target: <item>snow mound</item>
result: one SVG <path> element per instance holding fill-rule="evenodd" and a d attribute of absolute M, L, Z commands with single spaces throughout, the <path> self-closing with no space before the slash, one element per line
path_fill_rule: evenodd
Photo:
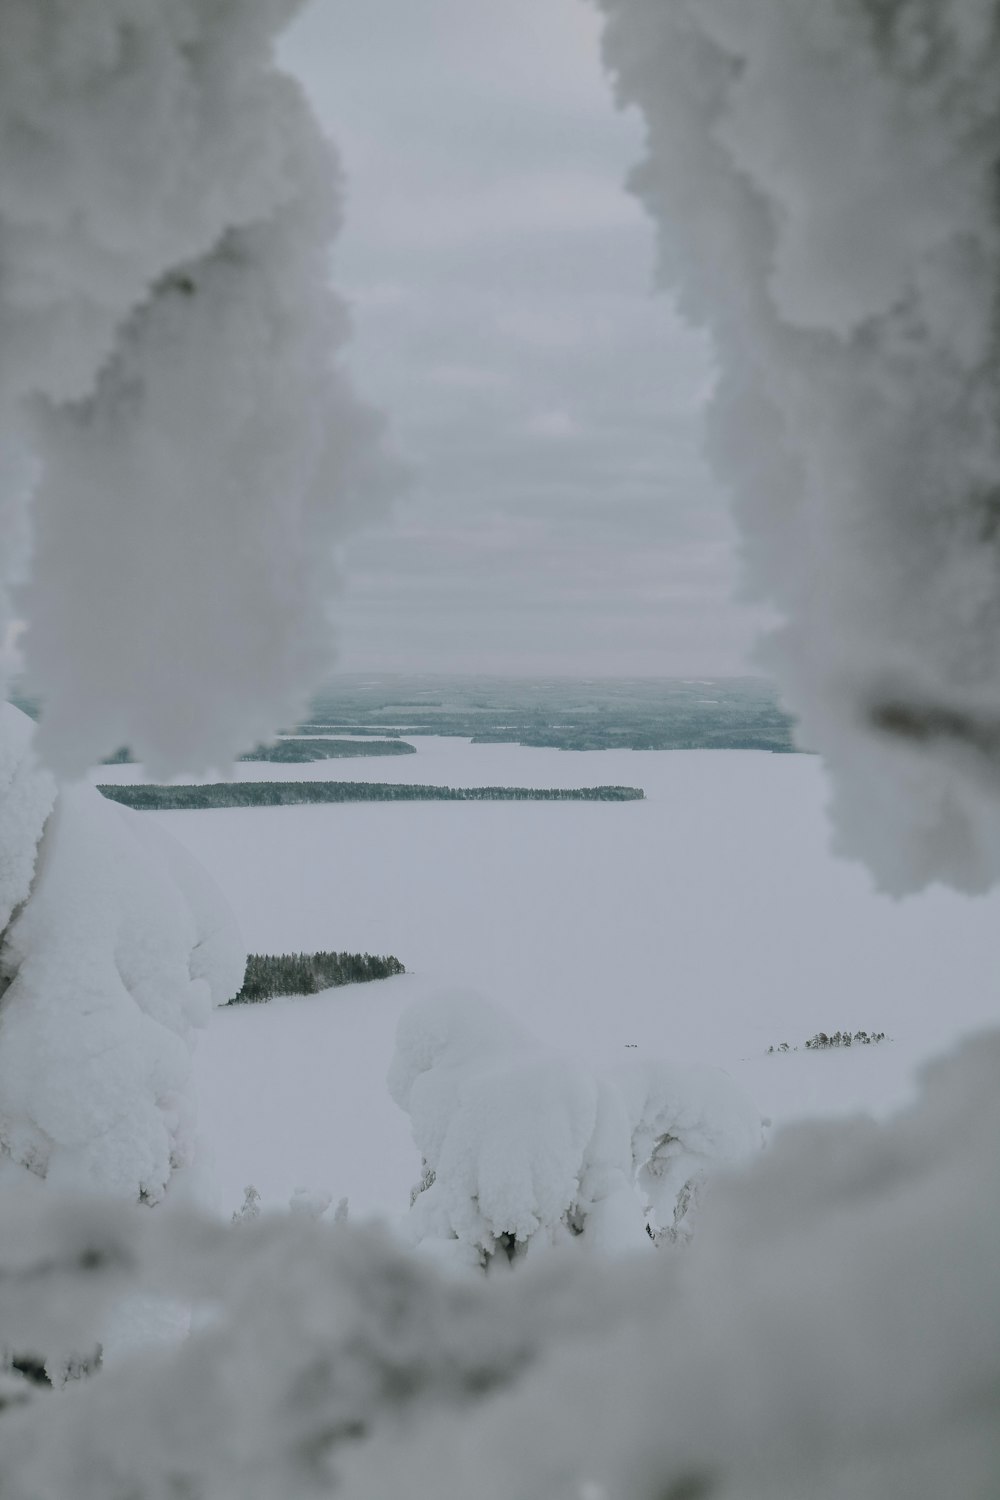
<path fill-rule="evenodd" d="M 648 152 L 632 183 L 660 225 L 662 276 L 691 318 L 708 326 L 721 369 L 711 415 L 713 458 L 735 497 L 751 588 L 774 602 L 785 619 L 762 658 L 778 673 L 806 744 L 822 751 L 833 774 L 835 823 L 841 848 L 866 859 L 881 886 L 898 893 L 938 880 L 980 891 L 1000 877 L 1000 553 L 996 545 L 1000 475 L 1000 329 L 995 316 L 1000 260 L 995 144 L 1000 123 L 1000 39 L 993 0 L 922 0 L 881 8 L 865 0 L 795 7 L 782 0 L 599 0 L 608 17 L 605 47 L 621 101 L 639 105 L 647 123 Z"/>
<path fill-rule="evenodd" d="M 684 1220 L 694 1187 L 712 1167 L 739 1162 L 761 1147 L 760 1117 L 729 1077 L 713 1069 L 689 1070 L 655 1062 L 601 1077 L 544 1052 L 496 1008 L 472 993 L 450 992 L 420 1001 L 401 1016 L 388 1080 L 391 1096 L 409 1115 L 423 1170 L 407 1224 L 414 1242 L 464 1265 L 486 1264 L 499 1250 L 511 1259 L 580 1234 L 601 1250 L 647 1245 L 645 1209 L 651 1211 L 650 1232 L 673 1231 Z"/>
<path fill-rule="evenodd" d="M 21 831 L 16 866 L 20 884 L 9 886 L 20 907 L 2 934 L 0 969 L 5 985 L 0 1002 L 0 1151 L 50 1180 L 153 1201 L 160 1199 L 173 1169 L 192 1160 L 195 1121 L 189 1073 L 194 1034 L 207 1020 L 212 1004 L 224 1003 L 241 984 L 246 955 L 231 915 L 209 879 L 160 829 L 82 785 L 62 789 L 46 821 L 40 814 L 53 794 L 49 777 L 29 769 L 30 722 L 9 707 L 4 715 L 1 759 L 8 760 L 20 746 L 19 769 L 0 791 L 0 826 Z"/>

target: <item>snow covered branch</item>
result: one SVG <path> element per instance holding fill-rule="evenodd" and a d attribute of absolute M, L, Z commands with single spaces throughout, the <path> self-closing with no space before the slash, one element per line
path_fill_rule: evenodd
<path fill-rule="evenodd" d="M 936 880 L 979 891 L 1000 878 L 1000 550 L 1000 336 L 996 315 L 1000 260 L 996 141 L 1000 122 L 1000 25 L 993 0 L 908 0 L 889 6 L 865 0 L 806 4 L 786 0 L 599 0 L 607 15 L 606 54 L 622 101 L 638 103 L 647 121 L 649 150 L 632 183 L 659 223 L 662 275 L 690 316 L 710 329 L 720 361 L 711 446 L 742 523 L 748 579 L 787 618 L 766 653 L 800 719 L 801 740 L 823 751 L 832 772 L 840 846 L 866 859 L 882 886 L 899 893 Z"/>
<path fill-rule="evenodd" d="M 929 1070 L 918 1104 L 884 1127 L 862 1120 L 790 1129 L 748 1172 L 715 1186 L 700 1215 L 696 1251 L 606 1261 L 564 1249 L 511 1276 L 449 1277 L 374 1231 L 323 1225 L 304 1215 L 264 1217 L 236 1229 L 180 1212 L 68 1199 L 28 1179 L 0 1190 L 0 1343 L 16 1354 L 44 1346 L 75 1352 L 96 1333 L 103 1304 L 126 1291 L 181 1297 L 203 1310 L 184 1344 L 107 1368 L 60 1391 L 32 1390 L 8 1377 L 0 1420 L 0 1489 L 7 1500 L 144 1500 L 184 1492 L 210 1500 L 301 1500 L 334 1492 L 358 1500 L 401 1494 L 492 1499 L 703 1495 L 714 1500 L 880 1500 L 896 1492 L 914 1500 L 985 1497 L 995 1490 L 1000 1358 L 996 1247 L 1000 1233 L 1000 1040 L 992 1036 Z"/>
<path fill-rule="evenodd" d="M 273 66 L 272 39 L 299 6 L 295 0 L 179 0 L 166 6 L 125 0 L 2 0 L 0 67 L 0 430 L 5 458 L 0 476 L 0 639 L 14 611 L 29 621 L 23 644 L 31 683 L 47 703 L 39 751 L 60 770 L 78 770 L 123 743 L 160 770 L 224 762 L 293 718 L 332 664 L 330 619 L 334 544 L 371 509 L 382 504 L 396 476 L 379 451 L 378 419 L 356 399 L 335 360 L 346 333 L 346 311 L 329 287 L 328 245 L 340 218 L 340 171 L 296 84 Z"/>

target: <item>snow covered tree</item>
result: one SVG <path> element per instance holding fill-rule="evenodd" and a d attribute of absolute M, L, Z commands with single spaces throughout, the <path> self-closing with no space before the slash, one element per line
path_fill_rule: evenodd
<path fill-rule="evenodd" d="M 0 705 L 0 741 L 8 763 L 0 784 L 0 829 L 4 836 L 0 934 L 0 1160 L 18 1164 L 55 1183 L 154 1202 L 162 1198 L 173 1170 L 192 1161 L 196 1111 L 190 1083 L 190 1057 L 198 1027 L 206 1025 L 212 1004 L 224 1004 L 240 985 L 246 953 L 232 914 L 214 885 L 187 852 L 142 816 L 111 805 L 87 785 L 55 789 L 51 776 L 33 764 L 30 721 L 11 705 Z"/>
<path fill-rule="evenodd" d="M 760 1114 L 722 1071 L 639 1061 L 601 1076 L 542 1049 L 501 1012 L 474 993 L 442 993 L 406 1010 L 400 1020 L 388 1084 L 394 1100 L 409 1114 L 423 1169 L 406 1227 L 415 1243 L 453 1265 L 486 1266 L 498 1254 L 510 1261 L 581 1236 L 590 1248 L 607 1252 L 647 1247 L 647 1226 L 653 1236 L 687 1234 L 686 1216 L 697 1186 L 710 1169 L 744 1162 L 762 1147 Z"/>

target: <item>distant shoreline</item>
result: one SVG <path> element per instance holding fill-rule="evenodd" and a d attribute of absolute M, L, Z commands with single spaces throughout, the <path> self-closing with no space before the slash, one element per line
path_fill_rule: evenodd
<path fill-rule="evenodd" d="M 730 749 L 796 753 L 793 722 L 782 708 L 772 683 L 756 678 L 593 679 L 520 679 L 479 677 L 387 676 L 343 676 L 316 695 L 297 732 L 460 737 L 477 744 L 500 743 L 574 751 L 619 749 L 650 750 Z"/>
<path fill-rule="evenodd" d="M 801 753 L 793 721 L 783 709 L 773 684 L 758 678 L 515 679 L 494 677 L 388 676 L 344 676 L 321 690 L 296 724 L 286 726 L 278 743 L 253 749 L 243 758 L 288 761 L 378 753 L 387 755 L 413 753 L 404 736 L 458 737 L 479 744 L 507 744 L 574 751 L 609 750 L 729 750 Z"/>

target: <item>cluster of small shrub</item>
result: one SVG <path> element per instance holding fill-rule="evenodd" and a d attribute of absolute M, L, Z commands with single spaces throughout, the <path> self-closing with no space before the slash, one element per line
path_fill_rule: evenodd
<path fill-rule="evenodd" d="M 804 1045 L 806 1050 L 819 1050 L 856 1045 L 874 1045 L 886 1040 L 886 1034 L 882 1032 L 869 1033 L 863 1030 L 859 1030 L 853 1033 L 849 1031 L 838 1031 L 830 1036 L 822 1031 L 806 1041 Z M 770 1046 L 767 1050 L 768 1054 L 785 1053 L 800 1050 L 796 1047 L 791 1047 L 786 1041 L 774 1046 Z"/>
<path fill-rule="evenodd" d="M 260 1003 L 277 996 L 313 994 L 334 986 L 378 980 L 405 973 L 405 966 L 396 957 L 319 951 L 309 954 L 304 953 L 275 955 L 253 954 L 248 956 L 243 986 L 229 1004 Z"/>
<path fill-rule="evenodd" d="M 507 787 L 456 788 L 405 784 L 331 781 L 250 781 L 187 785 L 102 785 L 97 788 L 104 796 L 138 810 L 175 810 L 349 802 L 522 800 L 527 801 L 600 801 L 621 802 L 644 799 L 643 789 L 613 785 L 572 789 L 546 789 Z"/>
<path fill-rule="evenodd" d="M 885 1032 L 870 1033 L 860 1030 L 852 1034 L 849 1030 L 844 1032 L 839 1031 L 829 1036 L 825 1033 L 820 1032 L 805 1042 L 806 1049 L 817 1050 L 834 1047 L 849 1047 L 856 1044 L 861 1045 L 872 1045 L 885 1040 Z"/>

